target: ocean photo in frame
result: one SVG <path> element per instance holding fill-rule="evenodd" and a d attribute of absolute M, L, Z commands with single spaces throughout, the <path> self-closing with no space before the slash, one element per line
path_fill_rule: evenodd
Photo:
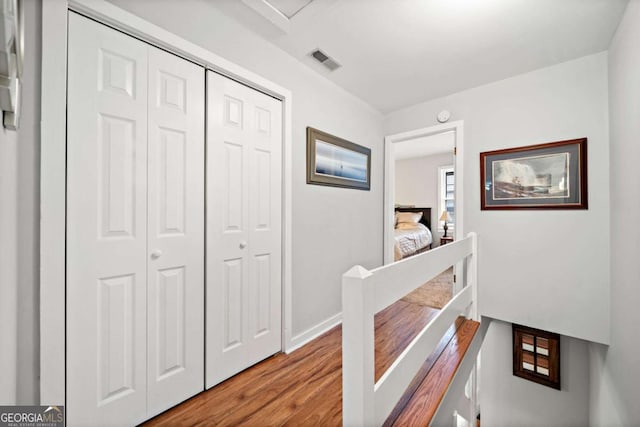
<path fill-rule="evenodd" d="M 481 210 L 518 209 L 588 209 L 587 174 L 587 138 L 576 139 L 480 153 L 481 189 Z"/>
<path fill-rule="evenodd" d="M 307 183 L 311 184 L 350 188 L 364 190 L 370 190 L 371 149 L 367 148 L 307 126 Z"/>

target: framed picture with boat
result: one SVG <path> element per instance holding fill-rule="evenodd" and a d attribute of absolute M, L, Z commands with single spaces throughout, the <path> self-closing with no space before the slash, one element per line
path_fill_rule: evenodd
<path fill-rule="evenodd" d="M 481 190 L 481 210 L 545 209 L 588 209 L 587 172 L 587 138 L 576 139 L 528 146 L 485 152 L 480 153 Z"/>
<path fill-rule="evenodd" d="M 365 147 L 307 126 L 307 183 L 311 184 L 341 187 L 363 190 L 370 190 L 371 162 L 371 150 Z"/>

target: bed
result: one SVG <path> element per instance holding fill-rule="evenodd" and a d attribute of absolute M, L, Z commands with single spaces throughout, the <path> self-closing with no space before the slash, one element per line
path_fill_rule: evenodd
<path fill-rule="evenodd" d="M 395 210 L 395 223 L 394 260 L 396 261 L 422 252 L 432 248 L 433 238 L 430 228 L 431 212 L 431 208 L 405 207 L 397 207 Z"/>

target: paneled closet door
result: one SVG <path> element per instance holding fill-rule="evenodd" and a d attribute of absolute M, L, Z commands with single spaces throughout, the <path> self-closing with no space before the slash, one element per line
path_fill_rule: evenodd
<path fill-rule="evenodd" d="M 208 388 L 281 350 L 281 315 L 282 282 L 281 267 L 282 229 L 281 225 L 282 123 L 281 102 L 273 98 L 213 72 L 207 72 L 208 86 L 207 143 L 207 275 L 206 384 Z"/>
<path fill-rule="evenodd" d="M 68 425 L 132 425 L 144 420 L 146 416 L 147 382 L 146 378 L 147 364 L 147 276 L 146 269 L 147 245 L 147 45 L 71 12 L 69 19 L 67 181 L 67 403 Z"/>
<path fill-rule="evenodd" d="M 69 24 L 69 46 L 67 220 L 67 410 L 69 425 L 134 425 L 182 401 L 204 389 L 204 78 L 202 68 L 71 12 Z"/>
<path fill-rule="evenodd" d="M 204 148 L 205 104 L 205 73 L 203 68 L 163 51 L 149 46 L 148 175 L 148 416 L 153 416 L 203 390 L 204 386 L 204 247 L 205 236 L 204 221 L 205 152 Z"/>

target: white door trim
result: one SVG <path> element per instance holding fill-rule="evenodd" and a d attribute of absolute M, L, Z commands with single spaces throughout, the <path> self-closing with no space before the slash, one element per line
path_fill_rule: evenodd
<path fill-rule="evenodd" d="M 104 0 L 48 0 L 42 3 L 42 63 L 41 156 L 40 291 L 40 404 L 64 404 L 66 368 L 65 351 L 65 285 L 66 169 L 67 15 L 69 10 L 74 10 L 156 46 L 169 51 L 204 67 L 232 78 L 281 100 L 283 104 L 283 322 L 283 351 L 292 349 L 292 267 L 292 220 L 292 96 L 291 91 L 113 5 Z"/>
<path fill-rule="evenodd" d="M 385 265 L 394 262 L 394 252 L 393 248 L 394 234 L 394 226 L 395 176 L 395 158 L 393 144 L 404 141 L 431 136 L 442 133 L 453 131 L 455 136 L 455 145 L 457 152 L 455 159 L 455 200 L 456 220 L 454 234 L 455 239 L 459 240 L 464 237 L 463 218 L 463 184 L 464 174 L 463 161 L 464 157 L 463 140 L 463 132 L 464 122 L 461 120 L 391 135 L 385 137 L 385 153 L 384 224 L 383 257 Z"/>

